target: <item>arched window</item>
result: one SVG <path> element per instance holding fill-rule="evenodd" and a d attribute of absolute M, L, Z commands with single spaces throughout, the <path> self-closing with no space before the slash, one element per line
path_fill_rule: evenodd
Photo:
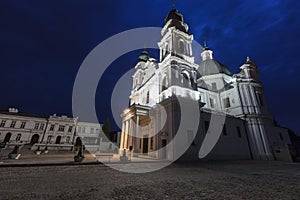
<path fill-rule="evenodd" d="M 56 137 L 55 145 L 56 144 L 60 144 L 61 140 L 61 136 L 60 135 Z"/>
<path fill-rule="evenodd" d="M 190 85 L 189 78 L 188 74 L 186 72 L 182 72 L 182 82 L 183 86 L 188 87 Z"/>
<path fill-rule="evenodd" d="M 169 47 L 167 43 L 165 46 L 165 52 L 164 57 L 166 57 L 169 53 Z"/>
<path fill-rule="evenodd" d="M 9 132 L 8 132 L 5 137 L 3 141 L 5 143 L 9 142 L 12 134 Z"/>
<path fill-rule="evenodd" d="M 66 143 L 70 143 L 70 136 L 67 136 L 66 139 Z"/>
<path fill-rule="evenodd" d="M 185 45 L 183 40 L 179 40 L 178 47 L 178 52 L 181 54 L 185 54 Z"/>
<path fill-rule="evenodd" d="M 16 139 L 16 141 L 20 141 L 21 137 L 21 134 L 17 134 Z"/>
<path fill-rule="evenodd" d="M 168 87 L 167 77 L 164 77 L 162 81 L 161 88 L 161 92 L 167 89 Z"/>
<path fill-rule="evenodd" d="M 150 95 L 148 90 L 146 98 L 146 103 L 148 104 L 150 100 Z"/>

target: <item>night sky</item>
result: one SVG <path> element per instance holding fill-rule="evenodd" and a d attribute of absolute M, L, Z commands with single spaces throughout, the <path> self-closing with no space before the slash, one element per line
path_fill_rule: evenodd
<path fill-rule="evenodd" d="M 93 48 L 110 36 L 129 29 L 141 27 L 162 27 L 164 19 L 171 8 L 171 0 L 126 0 L 102 1 L 78 0 L 74 1 L 66 0 L 55 1 L 51 0 L 25 0 L 21 1 L 4 0 L 0 2 L 0 89 L 1 93 L 0 104 L 0 110 L 16 107 L 23 112 L 46 116 L 54 113 L 72 116 L 72 90 L 77 71 L 84 59 Z M 208 45 L 214 52 L 215 59 L 225 64 L 233 73 L 237 73 L 248 55 L 256 63 L 260 71 L 260 77 L 265 89 L 265 96 L 269 109 L 280 125 L 290 128 L 300 134 L 299 118 L 300 108 L 298 99 L 300 80 L 298 76 L 300 72 L 299 60 L 300 44 L 300 0 L 212 0 L 208 1 L 198 0 L 176 0 L 175 7 L 184 15 L 184 19 L 195 39 L 200 43 L 206 38 Z M 121 57 L 112 64 L 99 84 L 106 87 L 98 87 L 96 98 L 96 105 L 99 121 L 104 122 L 107 118 L 111 118 L 110 99 L 112 89 L 117 80 L 127 71 L 135 66 L 140 51 L 134 51 Z M 159 58 L 157 51 L 150 51 L 153 57 Z M 113 129 L 117 129 L 111 119 Z"/>

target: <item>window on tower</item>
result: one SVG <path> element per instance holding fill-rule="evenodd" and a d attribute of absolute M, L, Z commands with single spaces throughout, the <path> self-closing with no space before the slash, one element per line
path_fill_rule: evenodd
<path fill-rule="evenodd" d="M 217 90 L 217 86 L 215 82 L 213 82 L 211 86 L 213 91 L 216 91 Z"/>
<path fill-rule="evenodd" d="M 231 107 L 230 102 L 230 98 L 228 97 L 226 98 L 224 98 L 223 101 L 224 108 L 228 108 Z"/>
<path fill-rule="evenodd" d="M 161 92 L 167 89 L 168 88 L 168 84 L 166 76 L 165 78 L 164 76 L 161 87 Z"/>
<path fill-rule="evenodd" d="M 180 40 L 178 44 L 178 53 L 183 54 L 185 53 L 184 42 L 185 41 Z"/>
<path fill-rule="evenodd" d="M 212 98 L 208 99 L 210 100 L 210 104 L 211 108 L 215 108 L 216 106 L 216 99 Z"/>
<path fill-rule="evenodd" d="M 148 90 L 146 98 L 146 103 L 148 104 L 150 100 L 150 95 Z"/>

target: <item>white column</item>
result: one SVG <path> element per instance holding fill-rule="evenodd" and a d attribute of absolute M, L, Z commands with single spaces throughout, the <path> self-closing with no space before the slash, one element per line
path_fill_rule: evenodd
<path fill-rule="evenodd" d="M 139 136 L 138 138 L 139 130 L 139 115 L 136 114 L 136 121 L 135 132 L 134 136 L 135 136 L 133 148 L 134 148 L 134 152 L 137 152 L 138 148 L 138 142 Z"/>
<path fill-rule="evenodd" d="M 120 146 L 121 151 L 124 147 L 124 143 L 125 133 L 125 129 L 124 120 L 122 123 L 121 137 Z"/>

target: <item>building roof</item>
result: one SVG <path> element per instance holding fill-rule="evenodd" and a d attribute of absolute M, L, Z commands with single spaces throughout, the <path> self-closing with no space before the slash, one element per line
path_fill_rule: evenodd
<path fill-rule="evenodd" d="M 200 76 L 204 76 L 218 74 L 223 73 L 229 75 L 231 75 L 231 73 L 229 69 L 223 64 L 213 59 L 208 59 L 206 60 L 201 62 L 199 66 L 198 71 L 200 74 Z"/>
<path fill-rule="evenodd" d="M 149 58 L 149 55 L 147 51 L 145 50 L 143 50 L 138 58 L 138 62 L 147 62 Z"/>
<path fill-rule="evenodd" d="M 170 27 L 175 27 L 179 30 L 181 31 L 189 34 L 188 32 L 188 28 L 187 24 L 184 23 L 183 16 L 179 11 L 174 8 L 169 12 L 169 13 L 165 19 L 164 22 L 167 30 Z"/>
<path fill-rule="evenodd" d="M 47 119 L 47 117 L 41 116 L 35 114 L 31 114 L 19 112 L 10 112 L 6 110 L 0 110 L 0 114 L 9 115 L 19 116 L 32 117 L 36 118 Z"/>

